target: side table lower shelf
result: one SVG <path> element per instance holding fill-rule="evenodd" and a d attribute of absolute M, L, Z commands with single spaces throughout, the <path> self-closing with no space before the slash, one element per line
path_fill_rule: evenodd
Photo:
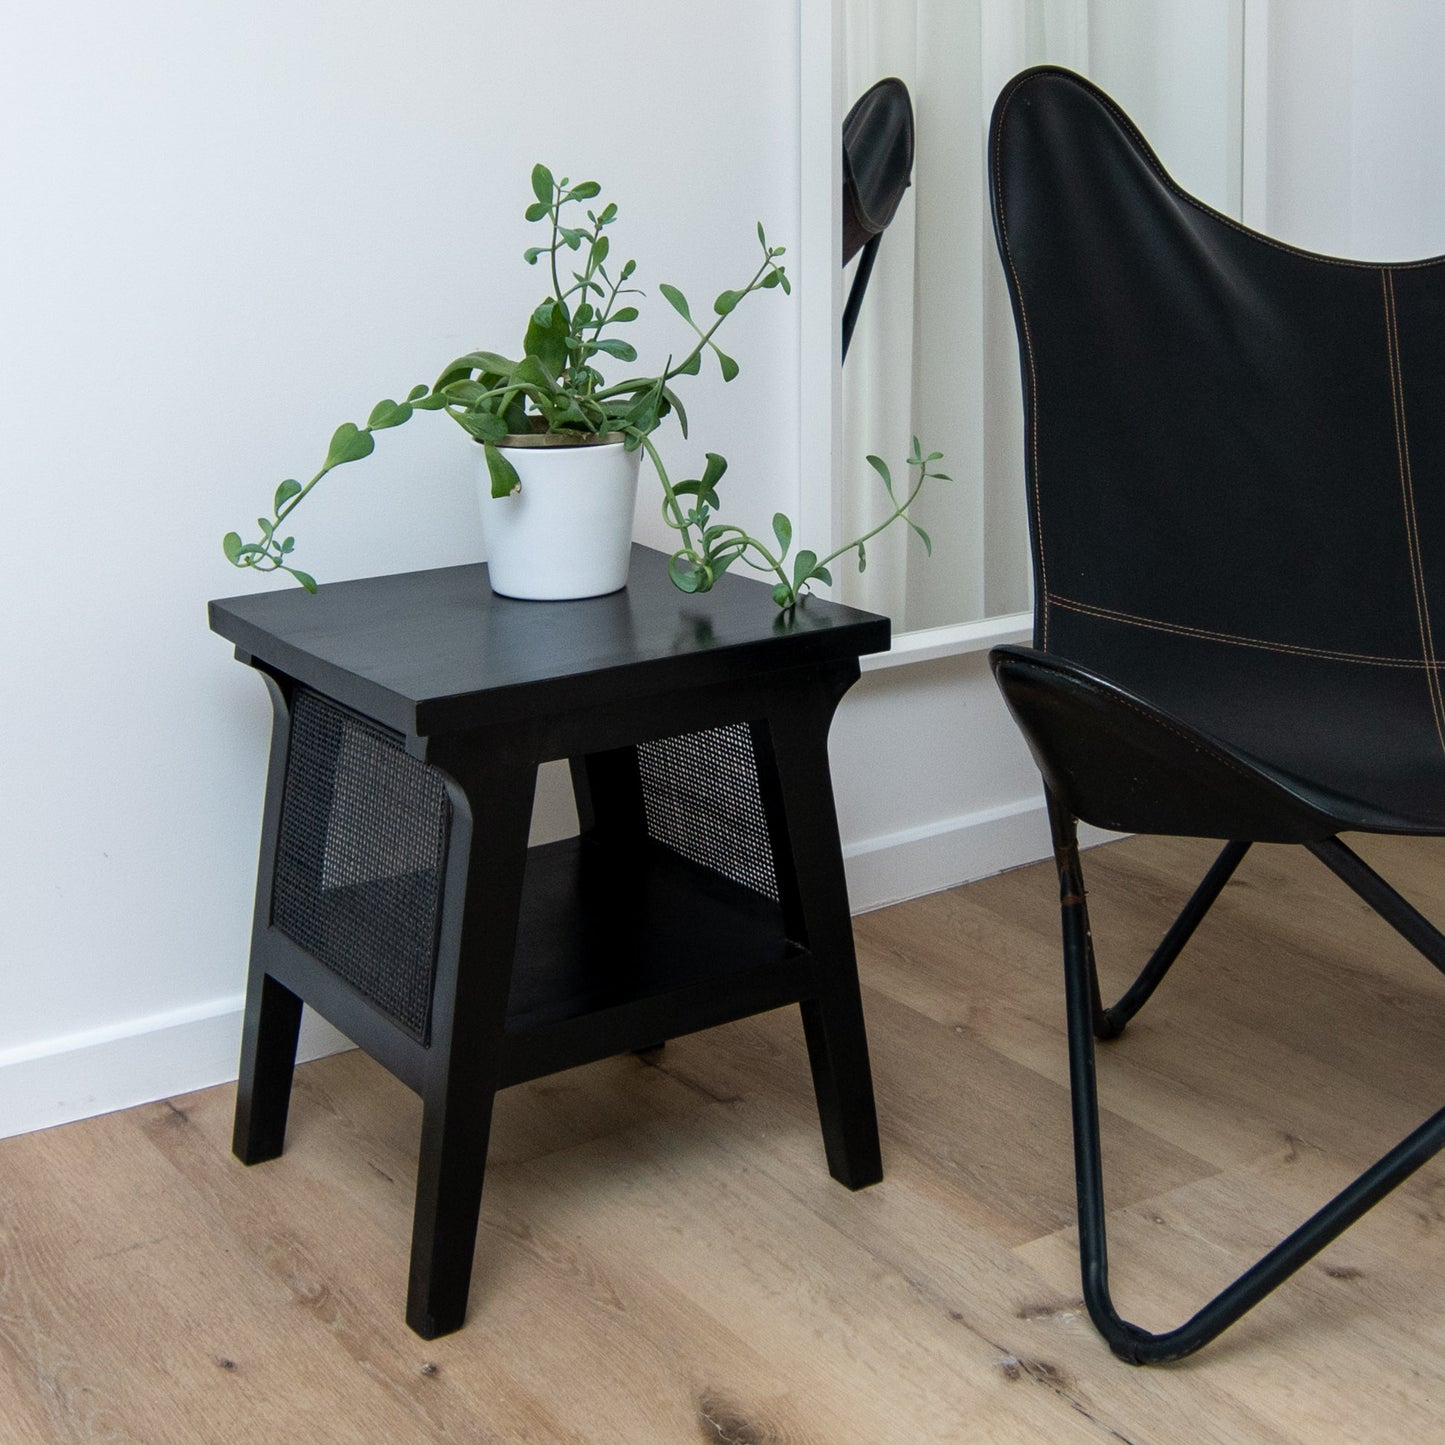
<path fill-rule="evenodd" d="M 498 1085 L 507 1086 L 804 1000 L 817 992 L 817 968 L 811 953 L 787 938 L 779 905 L 652 842 L 623 857 L 576 837 L 529 848 Z M 267 974 L 316 1009 L 417 1093 L 424 1093 L 428 1045 L 378 1004 L 375 994 L 326 966 L 273 926 L 267 932 Z M 425 880 L 382 878 L 367 886 L 384 897 L 426 889 Z"/>
<path fill-rule="evenodd" d="M 529 850 L 501 1069 L 501 1083 L 512 1084 L 798 1001 L 814 992 L 814 965 L 810 953 L 787 940 L 779 905 L 652 842 L 621 855 L 573 837 Z"/>

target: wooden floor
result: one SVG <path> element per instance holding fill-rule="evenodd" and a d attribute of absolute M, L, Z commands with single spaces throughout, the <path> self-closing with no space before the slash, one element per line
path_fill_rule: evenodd
<path fill-rule="evenodd" d="M 1054 881 L 1040 865 L 857 919 L 887 1173 L 882 1185 L 853 1196 L 827 1178 L 794 1009 L 673 1042 L 650 1062 L 626 1057 L 509 1091 L 499 1103 L 469 1322 L 460 1334 L 425 1344 L 402 1324 L 419 1105 L 360 1053 L 301 1068 L 285 1158 L 248 1171 L 229 1155 L 229 1086 L 0 1143 L 0 1438 L 4 1441 L 269 1442 L 789 1442 L 1408 1442 L 1445 1440 L 1445 1164 L 1432 1164 L 1224 1337 L 1188 1363 L 1142 1371 L 1114 1361 L 1082 1315 L 1078 1289 Z M 1154 1328 L 1174 1323 L 1439 1104 L 1445 1091 L 1445 983 L 1302 851 L 1258 847 L 1156 999 L 1100 1061 L 1116 1296 L 1125 1313 Z M 1129 839 L 1086 855 L 1105 990 L 1121 989 L 1209 859 L 1206 845 Z M 1445 847 L 1366 838 L 1359 847 L 1421 907 L 1445 915 Z"/>

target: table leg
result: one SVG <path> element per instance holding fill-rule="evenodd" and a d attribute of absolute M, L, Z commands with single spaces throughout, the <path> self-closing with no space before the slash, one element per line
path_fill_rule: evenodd
<path fill-rule="evenodd" d="M 648 832 L 636 745 L 626 746 L 571 758 L 569 764 L 580 832 L 608 850 L 619 861 L 642 848 Z M 665 1038 L 632 1051 L 638 1055 L 652 1055 L 665 1048 Z M 618 870 L 625 873 L 625 863 Z"/>
<path fill-rule="evenodd" d="M 876 1183 L 882 1178 L 881 1153 L 857 966 L 827 751 L 827 734 L 837 697 L 813 693 L 753 727 L 762 794 L 769 817 L 780 896 L 789 935 L 810 949 L 818 967 L 818 993 L 800 1005 L 829 1170 L 833 1177 L 852 1190 Z"/>
<path fill-rule="evenodd" d="M 233 1134 L 233 1153 L 248 1165 L 279 1157 L 283 1150 L 303 1001 L 274 979 L 258 970 L 248 987 Z"/>
<path fill-rule="evenodd" d="M 429 748 L 427 761 L 447 774 L 452 806 L 444 915 L 439 949 L 428 1072 L 422 1092 L 423 1116 L 406 1317 L 410 1327 L 427 1340 L 459 1329 L 465 1319 L 514 954 L 536 773 L 536 763 L 489 739 L 459 748 Z"/>
<path fill-rule="evenodd" d="M 263 814 L 251 950 L 232 1145 L 234 1154 L 248 1166 L 278 1157 L 283 1151 L 303 1000 L 265 972 L 265 942 L 270 919 L 277 843 L 290 743 L 289 689 L 266 671 L 261 672 L 273 705 L 273 727 Z"/>

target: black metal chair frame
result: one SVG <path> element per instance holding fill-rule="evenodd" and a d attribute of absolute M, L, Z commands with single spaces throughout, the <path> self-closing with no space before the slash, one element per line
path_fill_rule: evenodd
<path fill-rule="evenodd" d="M 883 235 L 909 185 L 914 155 L 914 123 L 910 97 L 905 83 L 894 76 L 874 82 L 853 104 L 843 122 L 843 168 L 844 266 L 857 254 L 857 240 L 866 235 L 844 311 L 842 326 L 842 358 L 846 358 Z"/>
<path fill-rule="evenodd" d="M 1407 431 L 1396 295 L 1397 273 L 1413 279 L 1412 383 L 1427 400 L 1413 415 L 1433 415 L 1435 393 L 1415 378 L 1438 376 L 1432 306 L 1440 292 L 1445 259 L 1381 267 L 1294 251 L 1217 214 L 1174 185 L 1127 116 L 1083 77 L 1044 66 L 1015 77 L 998 101 L 989 143 L 995 226 L 1014 302 L 1023 370 L 1036 588 L 1036 647 L 995 647 L 994 672 L 1041 768 L 1059 879 L 1082 1284 L 1087 1313 L 1116 1356 L 1135 1365 L 1181 1359 L 1217 1337 L 1445 1146 L 1445 1109 L 1435 1113 L 1182 1324 L 1156 1334 L 1122 1317 L 1111 1298 L 1094 1041 L 1116 1039 L 1153 994 L 1256 841 L 1301 844 L 1437 969 L 1445 973 L 1445 935 L 1339 838 L 1346 831 L 1445 836 L 1441 759 L 1409 751 L 1382 678 L 1410 676 L 1410 706 L 1421 709 L 1445 749 L 1445 722 L 1429 625 Z M 1358 395 L 1356 423 L 1400 471 L 1400 551 L 1413 592 L 1406 631 L 1419 624 L 1424 653 L 1402 661 L 1339 650 L 1321 622 L 1322 637 L 1246 638 L 1241 624 L 1198 615 L 1148 615 L 1135 596 L 1212 600 L 1225 595 L 1188 541 L 1157 557 L 1137 538 L 1127 556 L 1116 540 L 1135 518 L 1141 538 L 1158 539 L 1142 517 L 1157 469 L 1168 467 L 1178 417 L 1161 406 L 1157 427 L 1144 399 L 1184 397 L 1201 408 L 1220 406 L 1189 436 L 1259 425 L 1260 415 L 1206 390 L 1223 374 L 1242 373 L 1263 407 L 1275 394 L 1263 388 L 1285 329 L 1262 288 L 1247 326 L 1234 331 L 1228 280 L 1244 246 L 1302 285 L 1318 276 L 1351 286 L 1350 305 L 1383 307 L 1384 327 L 1370 336 L 1376 390 Z M 1101 1000 L 1077 838 L 1077 818 L 1122 832 L 1218 838 L 1224 847 L 1135 980 L 1112 1007 Z M 1311 753 L 1291 753 L 1283 712 L 1261 711 L 1253 734 L 1229 710 L 1241 648 L 1261 647 L 1278 667 L 1385 663 L 1366 670 L 1371 709 L 1393 719 L 1373 745 L 1402 747 L 1387 787 L 1372 770 L 1372 754 L 1349 732 L 1339 755 L 1366 759 L 1352 776 L 1310 773 Z M 1132 392 L 1069 384 L 1112 354 L 1094 338 L 1166 333 L 1176 315 L 1153 304 L 1171 285 L 1190 299 L 1158 352 L 1173 367 L 1182 347 L 1217 333 L 1219 352 L 1187 360 Z M 1323 672 L 1311 676 L 1336 699 L 1360 696 L 1357 680 Z M 1064 518 L 1045 558 L 1041 492 Z M 1434 434 L 1421 425 L 1418 474 L 1435 470 Z M 1119 197 L 1110 187 L 1141 201 L 1118 230 L 1108 230 Z M 1005 218 L 1004 175 L 1013 205 L 1032 221 L 1011 235 Z M 1023 139 L 1004 147 L 1003 116 L 1015 104 Z M 1308 467 L 1289 474 L 1273 453 L 1260 465 L 1290 487 Z M 1383 568 L 1369 572 L 1371 588 L 1398 601 Z M 1026 283 L 1054 309 L 1024 313 Z M 1156 589 L 1142 555 L 1158 573 L 1173 554 L 1176 567 Z M 1040 442 L 1040 391 L 1054 429 Z M 1047 444 L 1054 471 L 1040 479 L 1040 447 Z M 1300 446 L 1300 434 L 1279 426 L 1286 447 Z M 1233 367 L 1223 350 L 1253 346 Z M 1208 642 L 1216 653 L 1178 651 Z M 1379 495 L 1360 486 L 1361 507 Z M 1290 378 L 1289 355 L 1274 369 Z"/>
<path fill-rule="evenodd" d="M 1120 1316 L 1110 1294 L 1094 1040 L 1116 1040 L 1159 985 L 1251 847 L 1250 842 L 1228 841 L 1134 982 L 1112 1007 L 1102 1006 L 1074 820 L 1049 793 L 1048 810 L 1060 883 L 1073 1132 L 1083 1293 L 1089 1316 L 1116 1355 L 1132 1364 L 1146 1364 L 1181 1359 L 1210 1342 L 1347 1229 L 1445 1145 L 1445 1109 L 1440 1110 L 1391 1149 L 1271 1251 L 1178 1327 L 1154 1334 Z M 1440 971 L 1445 972 L 1445 936 L 1338 837 L 1303 845 Z"/>

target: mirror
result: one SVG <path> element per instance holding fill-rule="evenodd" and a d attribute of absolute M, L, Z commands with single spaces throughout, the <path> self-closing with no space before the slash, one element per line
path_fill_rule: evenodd
<path fill-rule="evenodd" d="M 886 499 L 865 455 L 877 453 L 900 477 L 912 434 L 944 455 L 952 483 L 932 483 L 912 514 L 933 539 L 932 559 L 904 527 L 895 527 L 869 544 L 866 572 L 840 558 L 834 596 L 893 617 L 895 630 L 936 651 L 959 651 L 1027 631 L 1031 604 L 1017 342 L 994 243 L 986 181 L 985 144 L 993 101 L 1011 75 L 1033 64 L 1056 63 L 1089 75 L 1127 110 L 1179 184 L 1229 215 L 1241 217 L 1243 189 L 1244 0 L 819 0 L 829 8 L 812 26 L 830 25 L 831 52 L 833 85 L 804 87 L 804 101 L 831 96 L 834 138 L 847 108 L 874 80 L 897 75 L 909 86 L 918 125 L 913 185 L 883 239 L 846 364 L 836 410 L 840 485 L 834 507 L 836 536 L 860 535 L 886 516 Z"/>

